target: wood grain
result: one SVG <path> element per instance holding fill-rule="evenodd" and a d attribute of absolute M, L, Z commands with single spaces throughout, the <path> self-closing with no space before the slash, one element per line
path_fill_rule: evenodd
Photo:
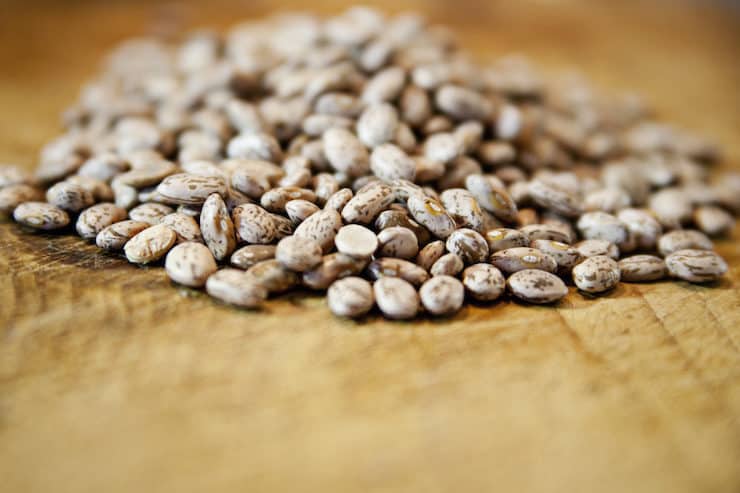
<path fill-rule="evenodd" d="M 511 301 L 468 307 L 452 319 L 391 324 L 373 315 L 359 324 L 331 317 L 322 298 L 301 293 L 277 298 L 262 312 L 239 311 L 217 304 L 198 292 L 172 286 L 160 268 L 136 268 L 69 235 L 32 234 L 4 221 L 0 226 L 0 472 L 7 492 L 254 491 L 478 491 L 727 492 L 740 491 L 740 248 L 725 240 L 718 248 L 732 266 L 726 279 L 710 287 L 682 283 L 624 284 L 607 296 L 591 299 L 573 291 L 558 307 L 526 307 Z M 458 30 L 462 43 L 483 57 L 521 50 L 550 68 L 578 65 L 605 87 L 639 89 L 668 118 L 717 138 L 727 151 L 726 166 L 736 165 L 740 156 L 738 21 L 736 13 L 685 3 L 533 1 L 499 3 L 482 1 L 385 1 L 390 10 L 418 9 Z M 39 146 L 58 131 L 57 114 L 73 99 L 80 84 L 93 73 L 100 56 L 118 39 L 150 31 L 204 25 L 225 27 L 238 18 L 274 10 L 271 3 L 37 2 L 4 2 L 0 26 L 0 158 L 32 167 Z M 315 9 L 335 13 L 342 4 L 321 0 Z"/>

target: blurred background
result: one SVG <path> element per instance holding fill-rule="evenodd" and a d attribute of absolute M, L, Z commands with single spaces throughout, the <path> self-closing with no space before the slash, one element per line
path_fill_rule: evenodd
<path fill-rule="evenodd" d="M 740 154 L 740 144 L 736 143 L 740 130 L 740 63 L 740 1 L 643 0 L 597 1 L 577 0 L 384 0 L 360 2 L 393 13 L 409 10 L 421 12 L 432 21 L 448 25 L 457 34 L 462 45 L 483 59 L 514 52 L 526 54 L 549 71 L 579 67 L 600 86 L 618 90 L 632 89 L 645 96 L 663 116 L 690 129 L 715 137 L 735 162 Z M 129 37 L 155 33 L 172 35 L 195 28 L 206 27 L 223 29 L 245 18 L 257 17 L 278 11 L 310 9 L 323 14 L 338 13 L 353 3 L 339 1 L 199 0 L 3 0 L 0 21 L 0 155 L 0 160 L 32 165 L 36 153 L 28 153 L 59 130 L 59 113 L 75 98 L 81 83 L 96 72 L 101 58 L 116 42 Z"/>

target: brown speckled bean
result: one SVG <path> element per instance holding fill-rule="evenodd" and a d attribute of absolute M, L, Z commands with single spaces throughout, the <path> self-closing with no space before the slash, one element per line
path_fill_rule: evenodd
<path fill-rule="evenodd" d="M 437 240 L 427 244 L 417 255 L 416 262 L 420 267 L 427 271 L 429 271 L 434 263 L 446 252 L 446 246 L 444 241 Z"/>
<path fill-rule="evenodd" d="M 206 290 L 210 296 L 226 303 L 245 308 L 256 308 L 263 304 L 268 294 L 267 289 L 248 277 L 245 272 L 239 270 L 226 268 L 218 271 L 210 276 L 206 282 Z"/>
<path fill-rule="evenodd" d="M 367 224 L 371 223 L 379 213 L 386 209 L 393 201 L 395 196 L 391 187 L 385 184 L 379 182 L 370 184 L 357 192 L 347 203 L 341 211 L 341 215 L 345 222 Z"/>
<path fill-rule="evenodd" d="M 713 242 L 703 233 L 696 230 L 676 230 L 667 233 L 661 236 L 658 241 L 658 249 L 661 255 L 666 256 L 677 251 L 686 249 L 703 250 L 713 250 Z"/>
<path fill-rule="evenodd" d="M 294 231 L 294 236 L 301 238 L 306 238 L 316 240 L 321 246 L 325 254 L 333 248 L 336 234 L 342 226 L 342 219 L 339 213 L 333 209 L 323 209 L 304 220 Z"/>
<path fill-rule="evenodd" d="M 266 289 L 268 293 L 282 293 L 300 284 L 300 275 L 288 269 L 275 259 L 269 259 L 257 263 L 249 268 L 245 274 L 249 280 Z"/>
<path fill-rule="evenodd" d="M 510 248 L 521 247 L 527 247 L 530 243 L 529 237 L 524 233 L 518 230 L 505 228 L 497 228 L 487 231 L 484 236 L 488 244 L 490 253 L 493 253 Z"/>
<path fill-rule="evenodd" d="M 144 230 L 151 226 L 148 223 L 131 220 L 126 220 L 112 224 L 100 231 L 96 237 L 96 244 L 99 248 L 107 250 L 115 251 L 123 249 L 124 245 L 134 236 Z"/>
<path fill-rule="evenodd" d="M 254 204 L 244 204 L 235 208 L 232 212 L 233 222 L 238 238 L 247 243 L 254 244 L 268 244 L 275 240 L 277 233 L 277 228 L 270 214 L 261 207 Z"/>
<path fill-rule="evenodd" d="M 200 227 L 203 239 L 215 258 L 220 261 L 227 257 L 233 252 L 236 245 L 236 235 L 234 225 L 226 205 L 220 195 L 216 194 L 211 194 L 203 205 L 200 215 Z"/>
<path fill-rule="evenodd" d="M 245 270 L 249 269 L 253 265 L 261 261 L 275 258 L 276 246 L 274 245 L 247 245 L 235 251 L 231 256 L 229 261 L 232 266 Z"/>
<path fill-rule="evenodd" d="M 622 282 L 648 282 L 663 279 L 667 274 L 667 269 L 664 260 L 656 256 L 642 254 L 644 255 L 636 255 L 624 258 L 618 262 Z"/>
<path fill-rule="evenodd" d="M 417 238 L 410 229 L 398 226 L 384 229 L 378 233 L 377 237 L 378 247 L 378 255 L 382 256 L 399 258 L 404 259 L 410 259 L 416 256 L 419 250 Z"/>
<path fill-rule="evenodd" d="M 351 276 L 334 282 L 329 288 L 327 292 L 327 302 L 330 309 L 335 315 L 344 317 L 353 318 L 361 317 L 372 309 L 374 302 L 374 295 L 372 285 L 363 278 Z"/>
<path fill-rule="evenodd" d="M 205 176 L 188 173 L 178 173 L 167 177 L 157 186 L 156 191 L 167 203 L 191 205 L 202 205 L 211 193 L 217 193 L 223 197 L 226 193 L 226 181 L 220 176 Z"/>
<path fill-rule="evenodd" d="M 516 247 L 499 251 L 491 255 L 490 262 L 504 273 L 508 274 L 512 274 L 520 270 L 529 269 L 538 269 L 553 273 L 557 270 L 557 263 L 551 256 L 533 248 L 523 247 Z"/>
<path fill-rule="evenodd" d="M 618 283 L 620 279 L 620 270 L 616 261 L 609 257 L 601 255 L 588 258 L 574 267 L 572 272 L 573 280 L 577 287 L 581 290 L 590 293 L 601 293 L 609 290 L 615 287 Z"/>
<path fill-rule="evenodd" d="M 392 319 L 409 319 L 415 317 L 419 309 L 419 295 L 411 284 L 404 280 L 397 277 L 385 276 L 375 281 L 373 285 L 373 290 L 378 307 L 385 317 Z"/>
<path fill-rule="evenodd" d="M 665 263 L 670 274 L 674 277 L 694 283 L 699 283 L 717 280 L 728 271 L 728 266 L 724 259 L 714 252 L 707 250 L 686 249 L 677 251 L 672 253 L 665 258 Z"/>
<path fill-rule="evenodd" d="M 419 194 L 412 194 L 409 198 L 407 203 L 409 212 L 416 222 L 427 228 L 432 234 L 441 239 L 445 239 L 457 228 L 454 220 L 447 212 L 439 201 L 433 198 Z"/>
<path fill-rule="evenodd" d="M 464 263 L 460 256 L 454 253 L 448 253 L 443 255 L 436 261 L 434 263 L 429 270 L 432 276 L 444 275 L 457 276 L 463 269 L 465 264 Z"/>
<path fill-rule="evenodd" d="M 311 269 L 317 266 L 322 260 L 322 250 L 321 246 L 317 241 L 307 238 L 302 238 L 293 236 L 289 236 L 279 241 L 275 253 L 275 259 L 288 269 L 298 272 L 303 272 Z"/>
<path fill-rule="evenodd" d="M 50 204 L 71 213 L 75 213 L 80 211 L 93 205 L 95 201 L 91 192 L 79 185 L 67 181 L 63 181 L 55 184 L 48 189 L 46 193 L 46 201 Z"/>
<path fill-rule="evenodd" d="M 157 203 L 144 203 L 135 207 L 129 211 L 129 218 L 135 221 L 145 222 L 151 225 L 159 224 L 163 217 L 174 212 L 172 208 L 166 205 Z"/>
<path fill-rule="evenodd" d="M 483 262 L 488 258 L 489 249 L 485 238 L 476 231 L 471 229 L 461 228 L 453 232 L 446 240 L 446 249 L 450 252 L 458 255 L 463 261 L 467 265 Z"/>
<path fill-rule="evenodd" d="M 167 226 L 159 224 L 160 225 L 151 226 L 132 237 L 124 246 L 124 251 L 127 258 L 131 263 L 146 264 L 159 260 L 166 254 L 175 243 L 176 239 L 176 235 L 174 231 Z"/>
<path fill-rule="evenodd" d="M 338 231 L 334 240 L 337 250 L 341 253 L 357 258 L 367 258 L 371 257 L 378 247 L 378 238 L 374 232 L 369 229 L 359 225 L 351 224 L 341 227 Z"/>
<path fill-rule="evenodd" d="M 25 202 L 18 205 L 13 212 L 13 217 L 16 222 L 35 229 L 44 230 L 53 230 L 62 228 L 68 225 L 70 221 L 69 215 L 63 210 L 53 205 L 42 202 Z"/>
<path fill-rule="evenodd" d="M 452 315 L 459 311 L 463 304 L 465 291 L 462 283 L 454 277 L 442 275 L 433 277 L 424 283 L 419 290 L 419 295 L 421 302 L 427 311 L 432 314 L 438 316 L 447 316 Z"/>
<path fill-rule="evenodd" d="M 522 300 L 530 303 L 541 304 L 553 303 L 565 297 L 568 293 L 568 288 L 560 278 L 553 274 L 542 270 L 534 269 L 525 269 L 512 274 L 507 280 L 507 286 L 510 292 L 516 297 Z"/>
<path fill-rule="evenodd" d="M 200 243 L 190 242 L 185 242 L 177 245 L 169 251 L 165 260 L 165 269 L 167 274 L 172 281 L 191 287 L 201 287 L 205 285 L 207 280 L 218 268 L 212 254 L 206 246 Z"/>
<path fill-rule="evenodd" d="M 177 243 L 194 242 L 203 243 L 203 239 L 199 225 L 192 216 L 180 212 L 176 212 L 165 216 L 161 219 L 160 223 L 168 226 L 177 234 Z"/>
<path fill-rule="evenodd" d="M 473 299 L 480 301 L 492 301 L 498 298 L 503 292 L 505 288 L 505 279 L 500 270 L 492 265 L 484 263 L 479 263 L 467 267 L 463 272 L 462 277 L 462 281 L 466 291 Z"/>
<path fill-rule="evenodd" d="M 125 209 L 118 207 L 111 203 L 99 203 L 84 210 L 79 216 L 76 223 L 76 231 L 83 239 L 92 239 L 96 238 L 99 232 L 112 224 L 126 219 L 127 213 Z"/>

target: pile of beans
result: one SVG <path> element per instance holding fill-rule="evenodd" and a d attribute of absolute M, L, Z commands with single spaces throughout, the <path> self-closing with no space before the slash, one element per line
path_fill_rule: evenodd
<path fill-rule="evenodd" d="M 490 64 L 475 64 L 446 30 L 409 13 L 390 18 L 368 8 L 355 8 L 327 20 L 304 14 L 284 15 L 238 25 L 225 35 L 199 31 L 175 45 L 154 39 L 136 39 L 122 44 L 108 58 L 103 71 L 82 89 L 78 102 L 63 114 L 65 133 L 44 147 L 34 176 L 15 166 L 0 167 L 0 209 L 24 226 L 45 231 L 74 227 L 81 237 L 108 251 L 122 251 L 132 264 L 160 263 L 174 283 L 206 290 L 212 297 L 240 307 L 256 308 L 271 295 L 300 287 L 327 292 L 328 307 L 339 316 L 360 317 L 375 307 L 388 319 L 409 319 L 421 312 L 443 316 L 457 313 L 466 299 L 489 303 L 506 293 L 529 303 L 554 303 L 568 294 L 567 281 L 585 293 L 605 293 L 621 282 L 654 281 L 669 277 L 692 282 L 715 281 L 728 270 L 709 237 L 729 233 L 740 210 L 740 174 L 709 177 L 709 169 L 721 158 L 713 143 L 657 120 L 635 95 L 608 96 L 595 91 L 575 75 L 544 78 L 521 57 L 507 57 Z"/>

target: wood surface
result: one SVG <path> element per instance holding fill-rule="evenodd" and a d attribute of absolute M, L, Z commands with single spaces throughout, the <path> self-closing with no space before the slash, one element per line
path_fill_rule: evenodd
<path fill-rule="evenodd" d="M 263 312 L 240 311 L 215 303 L 201 293 L 172 286 L 161 269 L 136 267 L 68 235 L 32 234 L 4 221 L 0 225 L 0 486 L 3 492 L 395 491 L 738 492 L 740 483 L 740 248 L 725 240 L 718 248 L 731 265 L 730 275 L 712 287 L 684 283 L 624 284 L 607 296 L 591 299 L 574 291 L 556 307 L 528 307 L 509 301 L 465 308 L 453 319 L 391 324 L 374 315 L 359 323 L 332 318 L 320 296 L 289 295 L 270 302 Z M 709 2 L 596 2 L 527 0 L 522 2 L 383 2 L 390 11 L 417 9 L 457 30 L 464 45 L 482 57 L 517 51 L 527 53 L 550 69 L 577 65 L 604 87 L 640 90 L 666 118 L 715 137 L 727 152 L 726 166 L 737 166 L 740 149 L 738 11 L 710 8 Z M 0 160 L 32 167 L 39 147 L 59 130 L 58 116 L 115 41 L 154 30 L 228 25 L 237 19 L 303 3 L 272 3 L 40 2 L 5 1 L 0 8 Z M 323 0 L 310 8 L 336 13 L 343 5 Z"/>

